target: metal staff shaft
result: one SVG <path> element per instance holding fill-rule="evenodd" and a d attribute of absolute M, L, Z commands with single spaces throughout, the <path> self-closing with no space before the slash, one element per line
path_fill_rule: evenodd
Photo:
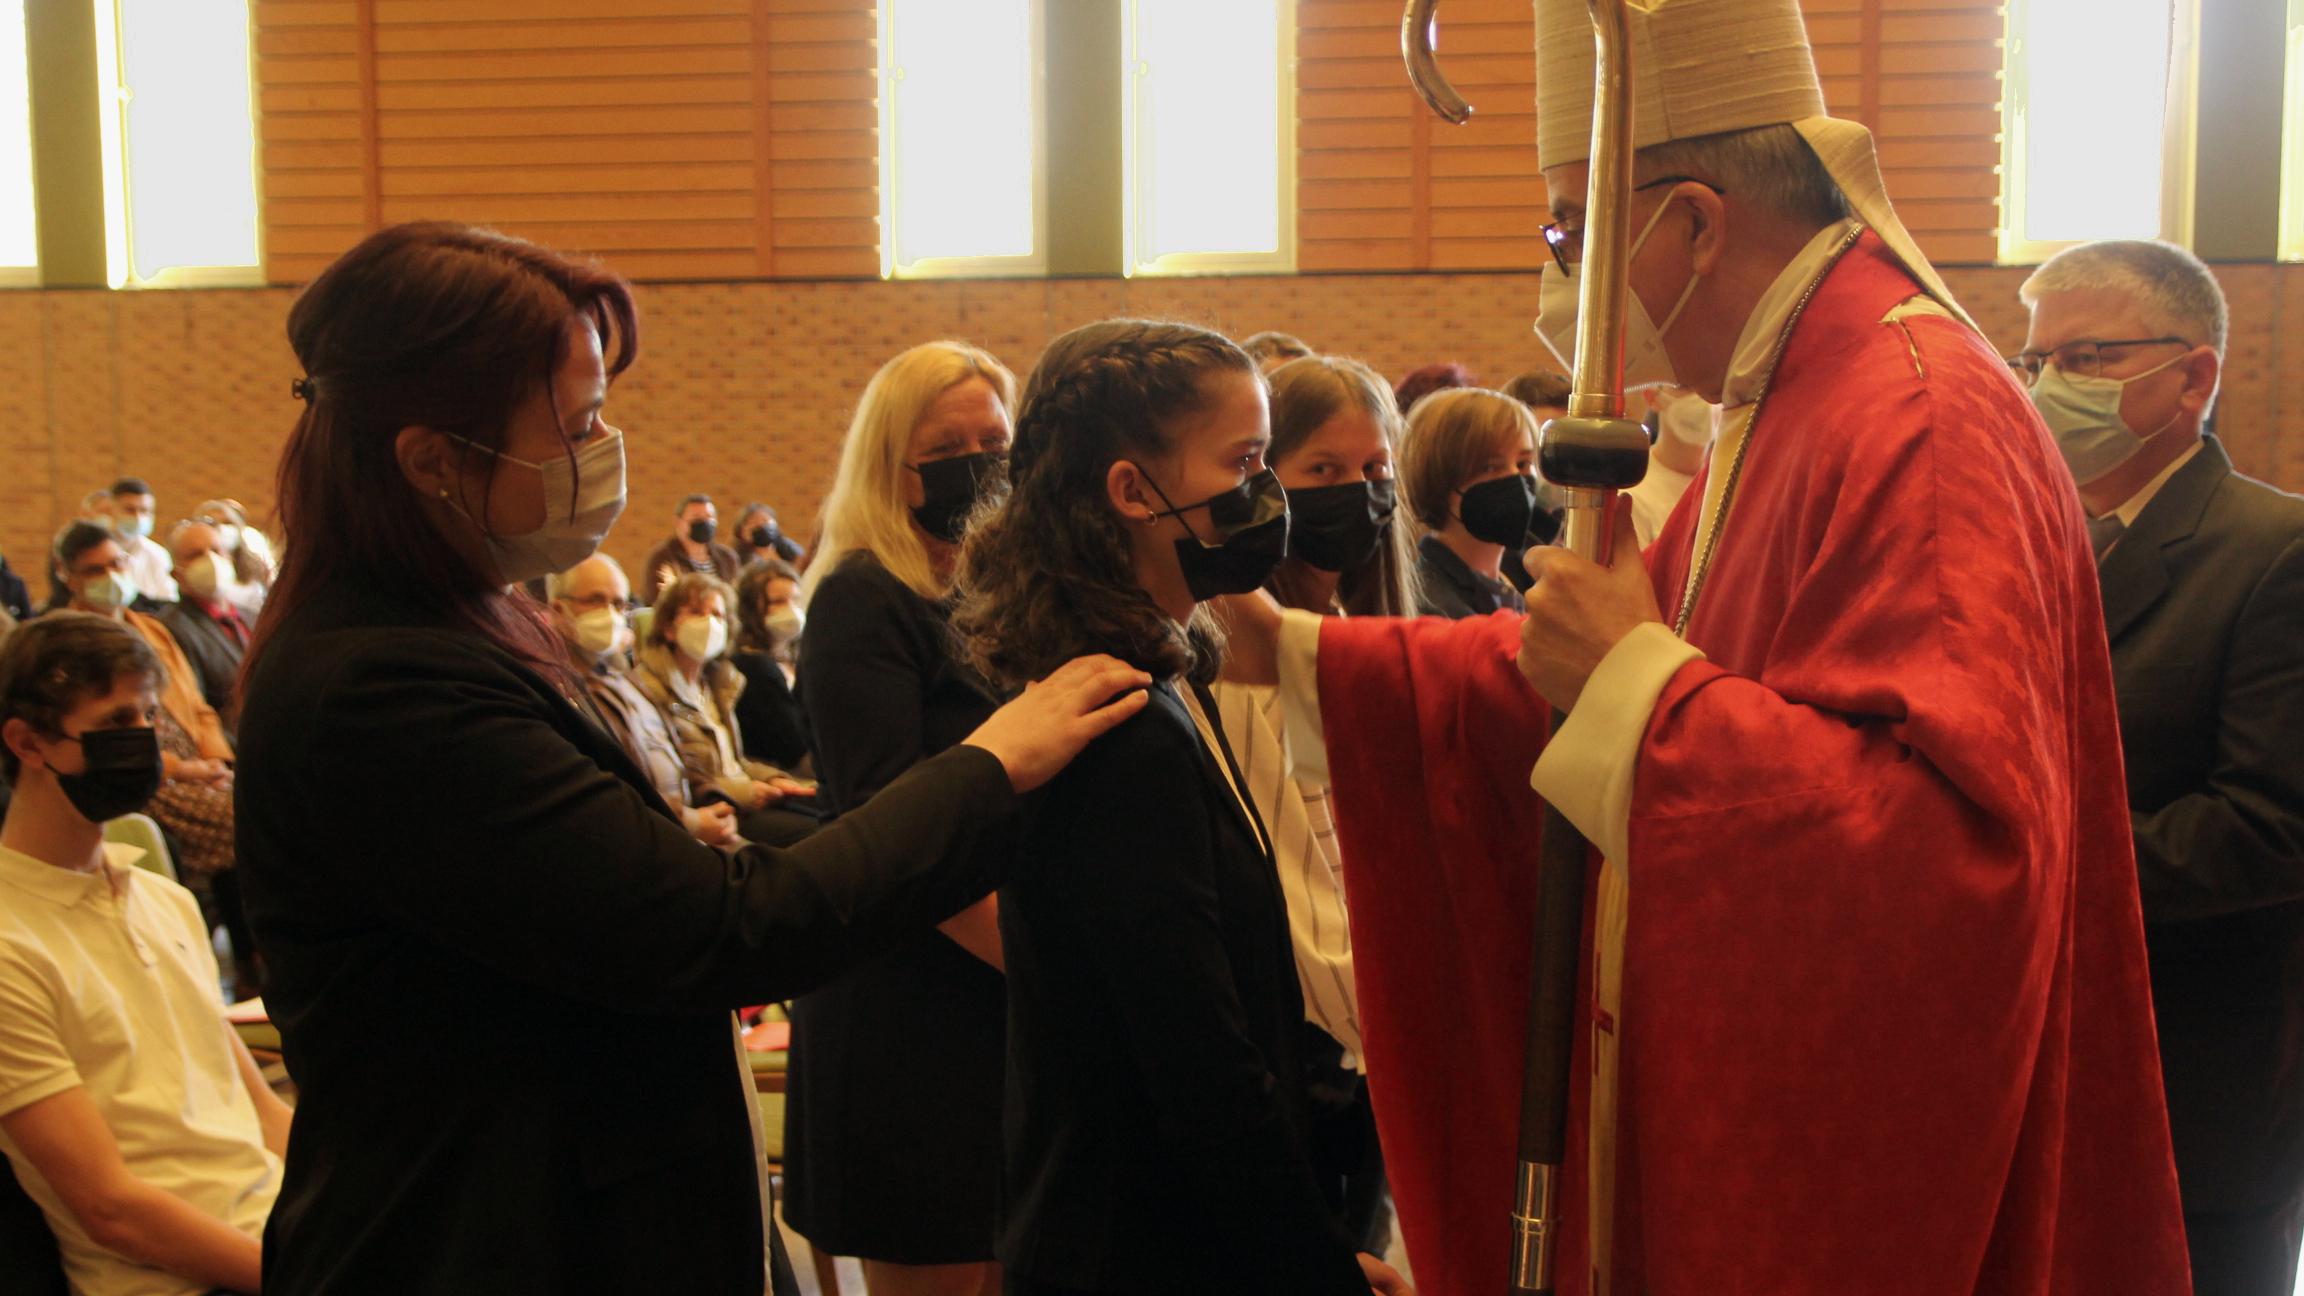
<path fill-rule="evenodd" d="M 1545 477 L 1563 490 L 1562 546 L 1602 566 L 1611 562 L 1612 506 L 1618 490 L 1637 484 L 1646 472 L 1648 441 L 1637 424 L 1626 420 L 1622 378 L 1633 143 L 1631 46 L 1624 0 L 1590 0 L 1595 42 L 1594 110 L 1578 291 L 1579 305 L 1573 385 L 1567 416 L 1543 427 L 1538 459 Z M 1561 1171 L 1568 1149 L 1568 1119 L 1589 844 L 1563 814 L 1548 805 L 1542 829 L 1514 1214 L 1511 1291 L 1546 1296 L 1554 1290 L 1559 1236 Z"/>
<path fill-rule="evenodd" d="M 1545 478 L 1563 489 L 1562 546 L 1603 566 L 1611 560 L 1611 508 L 1617 491 L 1638 483 L 1646 471 L 1647 440 L 1637 424 L 1624 419 L 1622 364 L 1633 149 L 1631 50 L 1625 0 L 1590 0 L 1596 52 L 1593 118 L 1573 385 L 1567 416 L 1543 427 L 1539 460 Z M 1564 816 L 1548 806 L 1542 831 L 1514 1208 L 1510 1290 L 1518 1296 L 1551 1296 L 1559 1239 L 1561 1171 L 1568 1146 L 1568 1111 L 1589 844 Z M 1410 0 L 1403 21 L 1403 47 L 1411 81 L 1437 114 L 1460 123 L 1471 110 L 1447 83 L 1431 56 L 1437 0 Z"/>

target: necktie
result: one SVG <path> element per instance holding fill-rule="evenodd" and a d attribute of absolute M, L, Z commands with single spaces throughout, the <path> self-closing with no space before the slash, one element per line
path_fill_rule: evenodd
<path fill-rule="evenodd" d="M 224 603 L 211 613 L 211 618 L 239 648 L 245 649 L 249 644 L 250 634 L 247 624 L 229 603 Z"/>
<path fill-rule="evenodd" d="M 2100 563 L 2107 552 L 2126 530 L 2126 525 L 2115 513 L 2088 520 L 2087 527 L 2094 555 Z"/>

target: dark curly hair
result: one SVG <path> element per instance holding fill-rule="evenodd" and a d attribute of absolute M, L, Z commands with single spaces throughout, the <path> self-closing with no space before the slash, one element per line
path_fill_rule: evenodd
<path fill-rule="evenodd" d="M 1221 642 L 1210 617 L 1197 612 L 1188 628 L 1172 621 L 1138 583 L 1126 528 L 1105 501 L 1110 465 L 1130 456 L 1156 457 L 1173 451 L 1176 422 L 1209 405 L 1208 379 L 1226 371 L 1255 376 L 1254 361 L 1226 337 L 1193 325 L 1120 318 L 1080 327 L 1055 339 L 1043 353 L 1021 396 L 1009 461 L 1011 490 L 1005 501 L 973 522 L 957 564 L 954 625 L 972 662 L 989 677 L 1013 687 L 1043 677 L 1073 656 L 1105 652 L 1160 678 L 1212 679 L 1221 663 Z"/>

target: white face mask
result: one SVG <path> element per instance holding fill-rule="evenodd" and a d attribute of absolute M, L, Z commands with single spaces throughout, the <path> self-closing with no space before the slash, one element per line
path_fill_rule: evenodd
<path fill-rule="evenodd" d="M 228 600 L 237 589 L 235 573 L 230 561 L 216 553 L 205 553 L 194 559 L 178 576 L 179 584 L 185 592 L 202 599 L 212 601 Z"/>
<path fill-rule="evenodd" d="M 719 617 L 697 616 L 684 619 L 676 630 L 676 638 L 680 651 L 691 659 L 701 663 L 717 659 L 726 648 L 728 636 L 726 622 Z"/>
<path fill-rule="evenodd" d="M 519 584 L 568 569 L 592 556 L 625 507 L 625 459 L 622 433 L 612 431 L 585 444 L 573 457 L 559 456 L 539 464 L 490 450 L 502 461 L 538 472 L 547 520 L 535 530 L 520 536 L 485 536 L 502 582 Z M 451 503 L 462 513 L 462 506 L 451 494 Z M 472 519 L 486 533 L 486 525 Z"/>
<path fill-rule="evenodd" d="M 2181 355 L 2127 379 L 2070 376 L 2053 363 L 2043 368 L 2030 390 L 2031 399 L 2047 424 L 2077 483 L 2085 485 L 2113 471 L 2142 450 L 2146 440 L 2173 425 L 2183 412 L 2181 407 L 2153 433 L 2139 434 L 2129 427 L 2120 413 L 2125 386 L 2151 376 L 2188 357 Z"/>
<path fill-rule="evenodd" d="M 779 643 L 788 643 L 800 636 L 804 627 L 805 614 L 797 604 L 786 604 L 769 613 L 765 620 L 766 627 L 776 638 Z"/>
<path fill-rule="evenodd" d="M 112 571 L 101 574 L 89 580 L 81 591 L 80 598 L 91 607 L 109 611 L 130 606 L 140 593 L 133 580 L 123 572 Z"/>
<path fill-rule="evenodd" d="M 1637 293 L 1626 285 L 1623 385 L 1625 391 L 1657 386 L 1678 386 L 1669 357 L 1663 347 L 1663 336 L 1681 314 L 1703 276 L 1693 274 L 1660 327 L 1652 323 Z M 1550 261 L 1543 267 L 1540 289 L 1540 313 L 1535 327 L 1542 341 L 1567 372 L 1573 374 L 1579 309 L 1578 283 Z M 1668 197 L 1657 209 L 1633 243 L 1626 262 L 1629 267 L 1672 203 Z"/>
<path fill-rule="evenodd" d="M 589 610 L 570 619 L 576 643 L 581 650 L 596 658 L 604 656 L 616 650 L 625 632 L 623 617 L 612 608 L 604 607 Z"/>

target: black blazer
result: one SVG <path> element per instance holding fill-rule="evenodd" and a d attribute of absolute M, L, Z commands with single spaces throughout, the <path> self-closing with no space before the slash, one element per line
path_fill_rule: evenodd
<path fill-rule="evenodd" d="M 237 713 L 234 689 L 245 651 L 229 631 L 190 599 L 162 606 L 158 615 L 199 674 L 202 694 L 230 730 Z"/>
<path fill-rule="evenodd" d="M 300 1293 L 759 1293 L 766 1257 L 746 1104 L 754 1101 L 732 1038 L 730 1007 L 785 998 L 979 898 L 993 883 L 969 849 L 1014 801 L 997 759 L 966 747 L 926 762 L 874 801 L 793 848 L 718 852 L 685 834 L 614 739 L 544 676 L 475 636 L 413 615 L 347 581 L 283 622 L 248 682 L 237 788 L 239 855 L 249 909 L 268 957 L 267 997 L 301 1094 L 283 1188 L 265 1237 L 267 1288 Z"/>
<path fill-rule="evenodd" d="M 2100 570 L 2120 717 L 2163 1067 L 2183 1200 L 2188 1211 L 2247 1212 L 2295 1201 L 2304 1193 L 2304 894 L 2304 501 L 2234 473 L 2223 448 L 2210 436 L 2199 453 L 2167 481 L 2105 557 Z"/>
<path fill-rule="evenodd" d="M 1108 734 L 1056 779 L 1027 812 L 1015 878 L 1000 894 L 1010 998 L 1006 1168 L 1008 1193 L 999 1254 L 1011 1275 L 1062 1289 L 1104 1293 L 1368 1293 L 1351 1246 L 1331 1218 L 1306 1158 L 1297 1051 L 1304 1013 L 1276 871 L 1171 684 L 1158 686 L 1147 708 Z"/>
<path fill-rule="evenodd" d="M 1522 595 L 1504 582 L 1476 573 L 1435 535 L 1427 534 L 1418 542 L 1419 614 L 1457 619 L 1488 615 L 1499 610 L 1523 611 Z"/>

